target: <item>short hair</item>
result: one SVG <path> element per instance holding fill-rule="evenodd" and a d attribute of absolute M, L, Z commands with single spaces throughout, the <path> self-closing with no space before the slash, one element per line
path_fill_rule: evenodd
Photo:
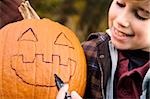
<path fill-rule="evenodd" d="M 144 4 L 148 4 L 149 5 L 150 4 L 150 0 L 124 0 L 126 1 L 137 4 L 138 5 Z"/>
<path fill-rule="evenodd" d="M 124 0 L 126 1 L 135 2 L 136 3 L 141 2 L 146 3 L 150 2 L 150 0 Z"/>

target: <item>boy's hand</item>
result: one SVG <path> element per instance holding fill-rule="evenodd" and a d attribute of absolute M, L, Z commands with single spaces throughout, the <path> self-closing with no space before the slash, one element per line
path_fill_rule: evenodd
<path fill-rule="evenodd" d="M 80 95 L 79 97 L 79 95 L 76 91 L 72 91 L 71 94 L 71 98 L 74 99 L 82 99 Z"/>
<path fill-rule="evenodd" d="M 56 99 L 64 99 L 65 98 L 65 94 L 68 90 L 68 84 L 65 84 L 59 91 L 57 95 Z"/>
<path fill-rule="evenodd" d="M 65 97 L 65 95 L 68 90 L 68 84 L 65 84 L 59 91 L 57 95 L 56 99 L 64 99 Z M 71 93 L 71 99 L 82 99 L 78 94 L 77 92 L 73 91 Z"/>

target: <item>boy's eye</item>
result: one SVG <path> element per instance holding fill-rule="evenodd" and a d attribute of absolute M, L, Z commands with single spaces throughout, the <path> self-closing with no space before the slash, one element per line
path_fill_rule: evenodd
<path fill-rule="evenodd" d="M 125 4 L 118 1 L 116 1 L 116 4 L 120 7 L 125 7 Z"/>
<path fill-rule="evenodd" d="M 146 20 L 148 18 L 143 17 L 138 14 L 138 12 L 135 12 L 135 17 L 141 20 Z"/>
<path fill-rule="evenodd" d="M 135 17 L 141 20 L 146 20 L 150 18 L 149 14 L 148 13 L 143 11 L 144 10 L 135 10 L 134 13 Z"/>

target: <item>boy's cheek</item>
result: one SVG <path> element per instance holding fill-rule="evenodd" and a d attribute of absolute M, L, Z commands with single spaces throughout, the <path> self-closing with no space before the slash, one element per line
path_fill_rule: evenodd
<path fill-rule="evenodd" d="M 109 13 L 108 13 L 108 24 L 109 24 L 109 28 L 111 28 L 113 24 L 113 21 L 117 18 L 118 14 L 117 14 L 118 13 L 117 10 L 115 10 L 115 8 L 113 6 L 110 7 L 110 9 L 109 9 Z M 117 12 L 117 13 L 116 13 Z"/>

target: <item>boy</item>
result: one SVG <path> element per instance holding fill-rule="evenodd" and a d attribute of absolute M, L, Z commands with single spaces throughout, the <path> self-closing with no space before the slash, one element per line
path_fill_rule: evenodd
<path fill-rule="evenodd" d="M 85 98 L 100 99 L 138 99 L 150 99 L 150 0 L 113 0 L 113 1 L 109 10 L 109 28 L 104 35 L 104 33 L 95 33 L 90 35 L 87 41 L 83 43 L 83 49 L 84 49 L 87 61 L 87 86 L 85 94 Z M 64 99 L 65 92 L 67 91 L 68 86 L 64 86 L 59 92 L 56 99 Z M 71 92 L 72 99 L 80 99 L 81 97 L 75 92 Z"/>

